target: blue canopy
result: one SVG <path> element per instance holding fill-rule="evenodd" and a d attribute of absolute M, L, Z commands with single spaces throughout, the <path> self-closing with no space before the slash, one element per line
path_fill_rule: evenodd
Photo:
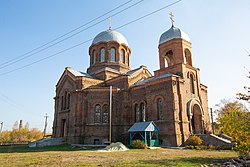
<path fill-rule="evenodd" d="M 137 122 L 127 131 L 130 132 L 158 132 L 159 130 L 158 128 L 153 121 L 149 121 L 151 122 Z"/>

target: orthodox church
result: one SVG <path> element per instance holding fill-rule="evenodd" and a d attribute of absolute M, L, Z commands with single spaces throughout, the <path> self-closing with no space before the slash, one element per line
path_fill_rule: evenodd
<path fill-rule="evenodd" d="M 59 138 L 64 138 L 69 143 L 94 144 L 103 144 L 108 142 L 110 137 L 113 142 L 120 141 L 128 145 L 129 141 L 129 129 L 134 123 L 153 121 L 159 130 L 158 133 L 159 144 L 171 146 L 179 146 L 183 144 L 191 134 L 201 134 L 211 131 L 211 126 L 208 109 L 207 87 L 200 82 L 200 69 L 193 66 L 192 44 L 188 35 L 172 24 L 170 28 L 160 36 L 158 50 L 159 69 L 155 70 L 153 76 L 145 65 L 134 69 L 130 69 L 130 61 L 131 49 L 125 37 L 120 33 L 111 29 L 111 28 L 98 34 L 93 40 L 89 50 L 89 66 L 86 73 L 66 67 L 56 86 L 55 109 L 53 127 L 53 137 Z M 112 99 L 110 96 L 112 91 Z"/>

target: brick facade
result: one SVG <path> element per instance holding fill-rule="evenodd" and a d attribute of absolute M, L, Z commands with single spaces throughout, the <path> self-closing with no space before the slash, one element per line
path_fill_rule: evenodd
<path fill-rule="evenodd" d="M 97 144 L 101 144 L 107 142 L 109 138 L 109 104 L 110 86 L 112 86 L 112 141 L 120 141 L 126 144 L 130 143 L 128 130 L 136 121 L 154 121 L 159 129 L 159 135 L 160 145 L 178 146 L 182 145 L 189 136 L 194 133 L 200 134 L 211 131 L 211 127 L 208 110 L 207 87 L 200 83 L 200 69 L 193 67 L 192 56 L 191 43 L 181 38 L 175 38 L 159 45 L 159 59 L 160 69 L 154 71 L 154 77 L 147 69 L 145 65 L 130 71 L 129 61 L 131 52 L 129 47 L 123 43 L 121 44 L 115 41 L 106 41 L 91 45 L 89 50 L 90 58 L 90 66 L 85 74 L 67 67 L 56 85 L 55 110 L 53 128 L 53 137 L 64 137 L 68 143 Z M 105 49 L 104 60 L 99 59 L 101 55 L 100 51 L 101 47 Z M 111 48 L 114 48 L 112 52 L 111 54 Z"/>

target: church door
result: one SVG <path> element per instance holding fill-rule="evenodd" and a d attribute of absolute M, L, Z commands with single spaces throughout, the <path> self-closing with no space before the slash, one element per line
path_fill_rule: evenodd
<path fill-rule="evenodd" d="M 202 118 L 202 113 L 200 108 L 196 103 L 193 107 L 191 122 L 192 130 L 193 134 L 201 134 L 203 133 Z"/>
<path fill-rule="evenodd" d="M 61 137 L 65 137 L 66 135 L 66 131 L 67 133 L 66 129 L 67 131 L 66 124 L 66 119 L 62 119 L 61 132 Z"/>

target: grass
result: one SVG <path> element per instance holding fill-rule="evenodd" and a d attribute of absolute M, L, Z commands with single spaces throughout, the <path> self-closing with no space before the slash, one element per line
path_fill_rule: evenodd
<path fill-rule="evenodd" d="M 29 148 L 26 146 L 16 146 L 0 147 L 0 166 L 12 167 L 13 166 L 72 166 L 110 166 L 117 167 L 124 166 L 133 167 L 144 166 L 148 167 L 169 166 L 181 166 L 185 167 L 192 166 L 201 166 L 201 164 L 216 164 L 224 162 L 228 160 L 237 156 L 236 152 L 230 151 L 221 151 L 213 150 L 215 151 L 201 150 L 175 149 L 170 149 L 162 148 L 150 150 L 143 150 L 133 149 L 123 152 L 101 152 L 94 150 L 82 150 L 79 148 L 74 148 L 65 144 L 64 146 L 58 146 L 38 148 Z"/>

